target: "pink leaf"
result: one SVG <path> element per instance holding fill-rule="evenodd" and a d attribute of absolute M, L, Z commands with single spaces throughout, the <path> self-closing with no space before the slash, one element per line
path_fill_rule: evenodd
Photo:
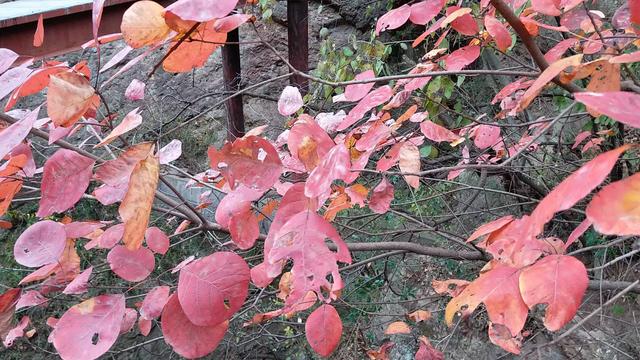
<path fill-rule="evenodd" d="M 411 15 L 411 7 L 406 4 L 398 8 L 392 10 L 388 12 L 379 18 L 377 22 L 375 33 L 377 35 L 386 30 L 391 30 L 396 29 L 400 27 L 406 23 L 409 19 Z"/>
<path fill-rule="evenodd" d="M 138 282 L 147 278 L 151 273 L 155 266 L 155 261 L 153 253 L 147 248 L 141 247 L 136 250 L 132 251 L 121 245 L 118 245 L 111 249 L 107 256 L 107 260 L 112 271 L 122 279 L 132 282 Z"/>
<path fill-rule="evenodd" d="M 344 95 L 346 101 L 357 101 L 361 99 L 368 94 L 375 84 L 375 82 L 368 82 L 370 83 L 348 85 L 345 89 Z M 375 74 L 372 70 L 368 70 L 363 72 L 356 75 L 354 80 L 361 81 L 375 78 Z"/>
<path fill-rule="evenodd" d="M 614 63 L 630 63 L 639 62 L 640 60 L 640 51 L 636 51 L 631 53 L 615 56 L 609 59 L 609 62 Z"/>
<path fill-rule="evenodd" d="M 463 35 L 472 36 L 478 33 L 479 29 L 477 24 L 474 18 L 470 14 L 471 11 L 465 11 L 465 8 L 461 8 L 458 6 L 451 6 L 447 8 L 446 13 L 448 18 L 459 10 L 461 11 L 457 17 L 451 22 L 451 27 L 459 33 Z M 443 27 L 448 23 L 446 18 L 441 26 Z"/>
<path fill-rule="evenodd" d="M 404 144 L 404 142 L 398 142 L 391 147 L 384 156 L 379 159 L 376 166 L 376 171 L 387 171 L 397 163 L 399 159 L 400 155 L 400 151 Z"/>
<path fill-rule="evenodd" d="M 574 149 L 578 147 L 584 140 L 591 136 L 591 132 L 589 131 L 584 131 L 576 135 L 574 143 L 572 146 L 572 149 Z"/>
<path fill-rule="evenodd" d="M 303 101 L 302 96 L 298 88 L 291 86 L 287 86 L 283 91 L 278 101 L 278 110 L 281 115 L 285 116 L 289 116 L 297 112 L 304 105 Z"/>
<path fill-rule="evenodd" d="M 124 316 L 122 319 L 119 334 L 124 334 L 132 330 L 136 323 L 137 317 L 138 319 L 137 313 L 134 309 L 128 308 L 127 309 L 126 307 Z"/>
<path fill-rule="evenodd" d="M 579 237 L 585 233 L 589 228 L 592 225 L 592 221 L 588 218 L 587 218 L 580 223 L 571 233 L 568 238 L 566 244 L 565 242 L 564 248 L 565 250 L 569 248 L 569 246 L 579 239 Z"/>
<path fill-rule="evenodd" d="M 20 337 L 24 336 L 24 329 L 28 326 L 30 322 L 30 318 L 27 316 L 23 316 L 20 321 L 18 325 L 10 330 L 3 341 L 3 345 L 7 348 L 11 347 L 14 341 Z"/>
<path fill-rule="evenodd" d="M 35 290 L 29 290 L 22 293 L 15 306 L 15 310 L 18 310 L 22 308 L 36 306 L 44 304 L 48 302 L 48 299 L 43 296 L 39 291 Z"/>
<path fill-rule="evenodd" d="M 602 234 L 609 235 L 635 235 L 640 234 L 640 213 L 638 210 L 640 182 L 640 172 L 619 181 L 614 182 L 606 186 L 596 194 L 587 207 L 586 211 L 588 220 L 593 223 L 595 230 Z"/>
<path fill-rule="evenodd" d="M 349 113 L 338 126 L 336 130 L 341 131 L 346 129 L 362 118 L 367 112 L 380 105 L 388 101 L 393 95 L 393 90 L 389 85 L 385 85 L 369 93 L 363 98 L 360 101 Z"/>
<path fill-rule="evenodd" d="M 84 293 L 88 291 L 88 287 L 87 283 L 92 273 L 93 267 L 89 267 L 76 277 L 67 285 L 63 291 L 64 294 L 80 294 Z"/>
<path fill-rule="evenodd" d="M 510 223 L 514 220 L 513 216 L 509 215 L 492 221 L 488 223 L 484 224 L 477 228 L 474 232 L 466 241 L 470 242 L 481 237 L 485 235 L 490 234 L 501 229 Z"/>
<path fill-rule="evenodd" d="M 156 227 L 149 227 L 145 232 L 145 237 L 146 243 L 149 249 L 156 253 L 164 255 L 167 251 L 169 249 L 170 241 L 167 235 L 160 229 Z"/>
<path fill-rule="evenodd" d="M 500 127 L 491 125 L 482 124 L 477 127 L 475 134 L 474 140 L 474 144 L 480 149 L 485 149 L 493 146 L 499 143 L 501 131 Z"/>
<path fill-rule="evenodd" d="M 95 39 L 97 42 L 99 28 L 102 16 L 105 0 L 95 0 L 93 1 L 92 12 L 92 18 L 93 28 L 92 26 L 94 40 Z"/>
<path fill-rule="evenodd" d="M 130 100 L 135 101 L 144 99 L 144 93 L 146 84 L 143 82 L 136 79 L 133 79 L 125 91 L 125 97 Z"/>
<path fill-rule="evenodd" d="M 163 309 L 169 298 L 170 292 L 170 286 L 157 286 L 147 293 L 143 301 L 139 311 L 142 319 L 153 320 L 161 315 Z"/>
<path fill-rule="evenodd" d="M 522 297 L 527 306 L 531 309 L 538 304 L 547 304 L 544 322 L 545 327 L 551 331 L 558 331 L 573 318 L 581 304 L 582 299 L 588 285 L 588 276 L 584 264 L 574 257 L 562 255 L 553 255 L 545 257 L 529 267 L 524 269 L 520 275 L 519 286 Z"/>
<path fill-rule="evenodd" d="M 318 166 L 310 174 L 305 186 L 305 195 L 308 197 L 316 197 L 326 193 L 326 192 L 330 190 L 330 186 L 334 180 L 341 179 L 347 175 L 351 168 L 351 161 L 349 151 L 344 144 L 338 144 L 333 147 Z"/>
<path fill-rule="evenodd" d="M 23 232 L 17 240 L 14 247 L 14 255 L 16 262 L 22 265 L 30 267 L 38 267 L 56 262 L 63 253 L 66 243 L 66 233 L 62 224 L 48 220 L 43 220 L 32 225 Z"/>
<path fill-rule="evenodd" d="M 335 292 L 340 290 L 343 286 L 337 262 L 350 263 L 351 257 L 348 248 L 334 227 L 322 217 L 313 211 L 309 210 L 292 215 L 273 235 L 274 243 L 265 259 L 270 264 L 277 264 L 290 259 L 293 260 L 292 274 L 293 278 L 291 286 L 292 290 L 285 301 L 285 308 L 290 309 L 294 307 L 304 300 L 306 295 L 312 291 L 323 300 L 324 296 L 322 289 L 329 291 L 329 297 L 335 299 Z M 337 246 L 337 252 L 331 251 L 326 244 L 329 239 Z M 326 278 L 331 275 L 333 283 Z"/>
<path fill-rule="evenodd" d="M 85 359 L 89 360 L 96 359 L 108 351 L 115 342 L 119 334 L 122 320 L 125 314 L 125 296 L 120 294 L 103 295 L 89 299 L 70 308 L 58 321 L 50 337 L 55 348 L 63 359 Z"/>
<path fill-rule="evenodd" d="M 460 70 L 469 65 L 473 63 L 480 55 L 480 47 L 476 45 L 469 45 L 459 49 L 448 55 L 445 59 L 445 68 L 450 71 L 455 71 Z"/>
<path fill-rule="evenodd" d="M 328 357 L 339 345 L 342 332 L 342 322 L 337 312 L 333 306 L 324 303 L 310 314 L 305 324 L 305 332 L 307 340 L 315 352 L 324 357 Z"/>
<path fill-rule="evenodd" d="M 365 152 L 374 150 L 373 149 L 380 143 L 386 140 L 391 134 L 391 128 L 381 123 L 378 123 L 371 126 L 361 138 L 357 141 L 355 146 L 356 150 Z"/>
<path fill-rule="evenodd" d="M 108 61 L 105 63 L 99 71 L 101 73 L 107 70 L 116 65 L 126 57 L 133 49 L 133 48 L 127 45 L 117 53 Z"/>
<path fill-rule="evenodd" d="M 120 136 L 125 134 L 130 131 L 138 127 L 142 122 L 142 116 L 138 112 L 139 108 L 136 108 L 127 114 L 119 124 L 114 128 L 110 134 L 106 137 L 98 144 L 94 147 L 99 147 L 108 144 Z"/>
<path fill-rule="evenodd" d="M 241 308 L 248 294 L 248 287 L 250 276 L 249 267 L 241 257 L 231 252 L 218 252 L 200 259 L 184 267 L 180 272 L 178 284 L 178 296 L 185 314 L 192 323 L 199 326 L 216 326 L 228 319 Z"/>
<path fill-rule="evenodd" d="M 40 200 L 37 216 L 42 218 L 57 213 L 63 212 L 73 207 L 82 197 L 89 184 L 93 174 L 92 172 L 95 160 L 81 155 L 74 151 L 65 149 L 60 149 L 45 162 L 42 181 L 41 190 L 42 196 Z"/>
<path fill-rule="evenodd" d="M 461 136 L 459 136 L 447 129 L 428 120 L 421 122 L 420 128 L 422 132 L 426 138 L 435 142 L 444 142 L 442 141 L 453 142 L 459 140 Z"/>
<path fill-rule="evenodd" d="M 175 139 L 160 149 L 158 154 L 159 158 L 159 163 L 162 165 L 168 164 L 176 160 L 181 156 L 182 152 L 182 141 Z"/>
<path fill-rule="evenodd" d="M 152 320 L 148 320 L 141 317 L 139 317 L 138 320 L 138 325 L 141 335 L 146 336 L 148 336 L 151 330 L 152 324 Z"/>
<path fill-rule="evenodd" d="M 316 167 L 321 159 L 324 158 L 335 144 L 329 135 L 318 125 L 314 119 L 304 113 L 298 119 L 290 130 L 287 140 L 287 147 L 292 156 L 304 164 L 306 170 L 311 171 Z"/>
<path fill-rule="evenodd" d="M 0 159 L 4 158 L 8 154 L 24 140 L 28 135 L 37 119 L 40 108 L 40 106 L 27 114 L 24 118 L 6 128 L 0 132 Z"/>
<path fill-rule="evenodd" d="M 425 25 L 433 19 L 441 11 L 445 4 L 447 0 L 425 0 L 411 5 L 411 12 L 409 20 L 413 23 L 417 25 Z"/>
<path fill-rule="evenodd" d="M 78 239 L 76 238 L 84 237 L 105 226 L 105 225 L 99 222 L 73 222 L 68 224 L 64 224 L 64 226 L 67 238 Z"/>
<path fill-rule="evenodd" d="M 166 8 L 166 10 L 176 15 L 182 19 L 200 22 L 206 22 L 215 19 L 225 18 L 236 6 L 239 0 L 179 0 Z"/>
<path fill-rule="evenodd" d="M 238 28 L 241 25 L 249 21 L 254 17 L 250 14 L 233 14 L 216 20 L 214 24 L 214 30 L 217 32 L 223 32 L 227 33 Z"/>
<path fill-rule="evenodd" d="M 548 61 L 546 62 L 552 63 L 558 60 L 563 56 L 566 51 L 576 45 L 579 41 L 575 38 L 569 38 L 571 39 L 566 39 L 559 42 L 544 55 L 544 58 Z"/>
<path fill-rule="evenodd" d="M 394 197 L 394 189 L 392 184 L 384 177 L 383 177 L 379 184 L 373 189 L 371 197 L 369 203 L 369 207 L 372 211 L 376 213 L 383 214 L 387 212 L 390 208 L 390 204 Z"/>
<path fill-rule="evenodd" d="M 163 310 L 161 326 L 165 341 L 172 347 L 175 352 L 188 359 L 193 359 L 205 356 L 215 350 L 227 331 L 228 326 L 228 322 L 224 321 L 214 326 L 198 326 L 192 323 L 186 315 L 179 301 L 177 294 L 173 294 L 169 299 Z"/>
<path fill-rule="evenodd" d="M 19 55 L 10 49 L 0 48 L 0 75 L 4 72 L 18 59 Z"/>
<path fill-rule="evenodd" d="M 110 249 L 114 247 L 122 238 L 124 233 L 124 223 L 120 223 L 110 227 L 102 233 L 99 237 L 95 239 L 95 243 L 96 244 L 88 245 L 94 242 L 94 241 L 86 244 L 85 247 L 88 250 L 94 247 L 97 247 L 103 249 Z"/>
<path fill-rule="evenodd" d="M 637 112 L 640 105 L 640 95 L 629 92 L 611 92 L 603 93 L 584 92 L 575 94 L 576 100 L 584 104 L 588 107 L 613 119 L 621 122 L 627 125 L 638 128 L 640 127 L 640 118 Z"/>
<path fill-rule="evenodd" d="M 257 216 L 249 209 L 244 211 L 231 217 L 228 225 L 231 237 L 234 243 L 242 250 L 246 250 L 253 247 L 260 234 L 259 223 Z"/>

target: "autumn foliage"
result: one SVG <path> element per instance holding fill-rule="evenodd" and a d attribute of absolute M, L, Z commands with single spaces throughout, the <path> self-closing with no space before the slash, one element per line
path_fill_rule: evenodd
<path fill-rule="evenodd" d="M 498 0 L 462 1 L 462 7 L 443 0 L 413 1 L 394 8 L 379 18 L 374 30 L 376 37 L 403 27 L 418 31 L 412 47 L 425 50 L 420 62 L 406 73 L 388 79 L 369 69 L 358 72 L 350 82 L 334 84 L 333 103 L 345 103 L 347 111 L 313 116 L 305 105 L 309 100 L 294 85 L 283 88 L 276 106 L 288 128 L 275 140 L 263 137 L 264 126 L 251 130 L 245 136 L 208 149 L 209 171 L 192 177 L 193 183 L 226 194 L 216 206 L 207 201 L 191 206 L 159 194 L 162 170 L 181 156 L 181 142 L 175 139 L 163 147 L 154 141 L 127 141 L 147 119 L 141 106 L 125 113 L 105 114 L 101 88 L 153 52 L 165 54 L 156 71 L 188 72 L 201 67 L 226 40 L 228 32 L 255 21 L 252 2 L 238 6 L 238 0 L 180 0 L 165 8 L 154 1 L 135 1 L 122 18 L 121 34 L 97 37 L 104 1 L 93 1 L 93 41 L 84 45 L 89 49 L 122 38 L 128 46 L 101 67 L 105 70 L 117 65 L 132 49 L 144 49 L 109 78 L 100 77 L 83 61 L 73 65 L 52 60 L 17 62 L 19 54 L 0 48 L 0 96 L 4 108 L 0 138 L 0 214 L 5 215 L 24 185 L 37 183 L 40 194 L 36 221 L 17 237 L 13 255 L 17 263 L 33 270 L 0 297 L 0 333 L 6 347 L 29 333 L 28 327 L 43 328 L 25 316 L 15 326 L 12 321 L 16 307 L 42 306 L 52 297 L 67 296 L 75 302 L 58 318 L 49 318 L 49 341 L 62 359 L 96 359 L 111 349 L 121 334 L 134 328 L 146 337 L 157 320 L 165 341 L 177 354 L 190 359 L 213 353 L 256 288 L 278 287 L 282 308 L 266 313 L 251 313 L 250 327 L 280 317 L 302 316 L 308 345 L 320 356 L 328 357 L 339 347 L 344 328 L 337 304 L 345 287 L 340 268 L 352 263 L 354 249 L 336 224 L 337 215 L 356 206 L 380 215 L 390 212 L 399 189 L 419 190 L 433 173 L 455 183 L 463 172 L 501 170 L 525 154 L 537 152 L 546 133 L 578 107 L 593 117 L 604 116 L 630 129 L 640 128 L 640 87 L 629 67 L 640 61 L 640 1 L 630 0 L 610 17 L 586 6 L 587 1 Z M 474 280 L 442 279 L 433 282 L 434 292 L 450 297 L 443 318 L 450 327 L 483 306 L 488 314 L 488 339 L 508 352 L 519 354 L 527 335 L 523 328 L 537 306 L 545 306 L 542 325 L 551 332 L 562 330 L 575 317 L 591 281 L 584 262 L 569 252 L 590 227 L 602 235 L 640 236 L 640 174 L 610 177 L 622 158 L 637 152 L 636 145 L 608 141 L 609 133 L 586 131 L 575 137 L 574 149 L 580 148 L 587 161 L 539 199 L 528 215 L 499 217 L 479 227 L 469 236 L 453 234 L 457 249 L 470 249 L 486 262 Z M 439 76 L 491 75 L 473 67 L 483 52 L 493 51 L 508 56 L 516 48 L 527 53 L 536 66 L 532 71 L 493 72 L 513 79 L 493 97 L 492 104 L 500 110 L 494 119 L 480 117 L 453 127 L 429 112 L 418 98 L 429 82 Z M 131 302 L 126 292 L 105 292 L 88 298 L 98 268 L 82 268 L 79 253 L 107 249 L 103 267 L 134 287 L 152 278 L 157 265 L 179 236 L 195 230 L 230 233 L 224 252 L 207 249 L 175 266 L 175 284 L 148 286 L 146 296 Z M 523 114 L 549 90 L 571 99 L 555 116 L 516 126 L 508 121 Z M 73 219 L 64 215 L 86 197 L 95 206 L 118 205 L 113 219 Z M 548 225 L 554 218 L 582 203 L 581 222 L 568 238 L 559 238 Z M 151 222 L 158 199 L 185 219 L 171 236 Z M 422 147 L 426 144 L 447 148 L 457 161 L 452 166 L 426 169 Z M 90 127 L 104 132 L 93 147 L 80 147 L 67 142 L 77 130 Z M 419 337 L 415 359 L 444 358 L 426 337 Z M 121 95 L 133 103 L 145 99 L 145 81 L 135 79 Z M 19 100 L 46 90 L 46 103 L 34 109 L 15 110 Z M 36 136 L 56 146 L 41 164 L 32 150 Z M 563 37 L 544 54 L 536 42 L 545 30 Z M 387 327 L 386 335 L 411 333 L 411 327 L 401 318 Z M 406 316 L 413 323 L 433 320 L 430 312 L 421 309 Z M 368 351 L 370 358 L 385 359 L 393 343 Z M 260 256 L 258 265 L 250 265 L 240 254 L 252 249 Z M 41 20 L 34 35 L 34 46 L 46 40 Z M 332 82 L 308 75 L 311 80 L 327 85 Z M 216 215 L 207 217 L 201 210 L 210 207 Z M 506 134 L 504 123 L 519 131 Z"/>

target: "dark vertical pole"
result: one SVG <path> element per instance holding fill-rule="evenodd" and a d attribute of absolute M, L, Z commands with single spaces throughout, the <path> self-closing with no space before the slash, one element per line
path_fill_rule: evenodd
<path fill-rule="evenodd" d="M 241 68 L 239 42 L 239 31 L 236 29 L 227 34 L 227 41 L 232 44 L 227 44 L 222 47 L 223 68 L 223 75 L 225 91 L 231 94 L 235 93 L 240 90 L 241 76 Z M 226 101 L 227 123 L 227 140 L 232 141 L 245 134 L 243 107 L 243 99 L 242 95 L 238 95 Z"/>
<path fill-rule="evenodd" d="M 296 69 L 303 72 L 308 72 L 308 0 L 287 0 L 288 24 L 288 51 L 290 64 Z M 308 79 L 294 73 L 290 80 L 291 84 L 300 88 L 301 91 L 304 95 L 308 90 Z"/>

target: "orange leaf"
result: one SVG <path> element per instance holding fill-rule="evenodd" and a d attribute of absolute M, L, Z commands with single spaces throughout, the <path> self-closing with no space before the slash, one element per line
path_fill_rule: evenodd
<path fill-rule="evenodd" d="M 190 70 L 204 66 L 211 54 L 226 41 L 227 34 L 223 32 L 216 32 L 214 29 L 215 20 L 202 24 L 183 42 L 163 61 L 163 69 L 168 72 L 178 73 L 192 71 Z M 171 49 L 177 42 L 177 41 L 171 42 Z"/>
<path fill-rule="evenodd" d="M 387 341 L 377 350 L 367 350 L 367 356 L 368 356 L 370 360 L 390 360 L 389 356 L 389 352 L 395 345 L 395 343 Z"/>
<path fill-rule="evenodd" d="M 411 333 L 411 329 L 406 323 L 401 321 L 397 321 L 390 324 L 389 324 L 384 333 L 387 335 L 400 334 L 409 334 Z"/>
<path fill-rule="evenodd" d="M 411 321 L 418 322 L 430 320 L 432 316 L 430 312 L 425 310 L 417 310 L 413 312 L 406 315 Z"/>
<path fill-rule="evenodd" d="M 150 154 L 146 159 L 139 162 L 135 167 L 131 175 L 129 185 L 129 189 L 119 208 L 119 213 L 125 225 L 125 229 L 123 237 L 123 241 L 129 250 L 136 250 L 141 246 L 148 223 L 159 175 L 159 163 L 157 158 Z"/>
<path fill-rule="evenodd" d="M 155 44 L 165 39 L 170 30 L 165 22 L 164 15 L 164 8 L 160 5 L 152 1 L 137 1 L 125 11 L 122 18 L 121 29 L 125 42 L 133 48 L 139 48 L 148 45 Z"/>
<path fill-rule="evenodd" d="M 100 143 L 94 146 L 94 148 L 102 146 L 110 143 L 117 138 L 122 135 L 134 129 L 139 126 L 142 122 L 142 116 L 138 112 L 139 108 L 135 108 L 125 116 L 121 123 L 116 126 L 108 136 L 103 139 Z"/>
<path fill-rule="evenodd" d="M 553 63 L 546 69 L 542 73 L 525 93 L 521 99 L 520 103 L 518 105 L 518 111 L 521 111 L 527 108 L 532 101 L 538 96 L 544 87 L 546 85 L 567 68 L 571 66 L 580 66 L 583 54 L 579 54 L 570 57 L 561 59 Z"/>
<path fill-rule="evenodd" d="M 442 280 L 444 281 L 434 280 L 432 282 L 432 287 L 437 294 L 442 294 L 446 293 L 453 297 L 458 296 L 466 287 L 470 282 L 465 280 L 452 279 L 448 280 Z"/>
<path fill-rule="evenodd" d="M 64 72 L 50 76 L 49 88 L 47 95 L 47 111 L 50 118 L 56 126 L 70 127 L 83 116 L 92 104 L 95 92 L 89 82 L 84 76 L 71 72 Z"/>
<path fill-rule="evenodd" d="M 459 8 L 448 15 L 441 24 L 439 27 L 444 28 L 451 23 L 457 19 L 472 12 L 472 8 Z"/>
<path fill-rule="evenodd" d="M 36 31 L 34 35 L 33 42 L 33 46 L 35 47 L 39 47 L 43 44 L 44 38 L 44 29 L 43 18 L 43 14 L 40 14 L 39 18 L 38 19 Z"/>

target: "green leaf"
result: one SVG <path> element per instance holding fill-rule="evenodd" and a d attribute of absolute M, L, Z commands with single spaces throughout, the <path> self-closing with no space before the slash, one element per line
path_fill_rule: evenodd
<path fill-rule="evenodd" d="M 354 55 L 353 51 L 348 47 L 344 47 L 342 52 L 345 56 L 350 57 Z"/>

